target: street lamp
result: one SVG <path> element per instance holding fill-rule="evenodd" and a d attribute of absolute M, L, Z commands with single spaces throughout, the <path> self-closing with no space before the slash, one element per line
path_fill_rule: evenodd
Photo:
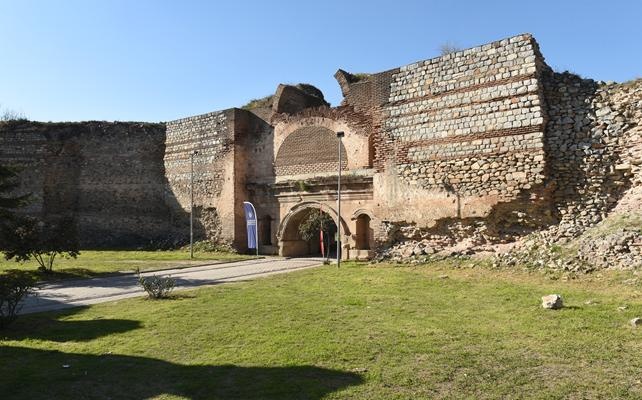
<path fill-rule="evenodd" d="M 198 150 L 193 150 L 190 154 L 190 163 L 191 167 L 190 172 L 190 259 L 193 259 L 193 219 L 194 197 L 194 156 L 198 155 Z"/>
<path fill-rule="evenodd" d="M 343 131 L 338 131 L 336 135 L 338 139 L 338 158 L 339 162 L 338 171 L 337 201 L 337 208 L 338 212 L 337 227 L 337 268 L 340 268 L 341 258 L 341 185 L 342 151 L 342 139 L 345 135 Z"/>

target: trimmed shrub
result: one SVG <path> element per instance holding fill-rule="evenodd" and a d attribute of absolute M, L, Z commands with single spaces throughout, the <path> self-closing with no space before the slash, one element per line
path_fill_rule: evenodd
<path fill-rule="evenodd" d="M 145 277 L 141 275 L 139 270 L 137 270 L 137 275 L 139 284 L 147 293 L 150 299 L 158 299 L 167 298 L 176 286 L 176 280 L 170 276 L 162 277 L 154 275 Z"/>

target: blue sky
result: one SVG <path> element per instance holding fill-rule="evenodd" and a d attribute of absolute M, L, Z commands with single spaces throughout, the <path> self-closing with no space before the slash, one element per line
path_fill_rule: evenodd
<path fill-rule="evenodd" d="M 21 112 L 31 119 L 44 121 L 93 120 L 164 121 L 241 105 L 252 99 L 273 93 L 279 83 L 308 82 L 320 88 L 334 106 L 341 102 L 341 93 L 333 75 L 338 68 L 354 72 L 377 72 L 436 56 L 441 43 L 451 42 L 465 48 L 525 32 L 534 34 L 548 63 L 557 70 L 569 70 L 594 79 L 623 81 L 642 76 L 642 2 L 617 0 L 605 1 L 426 1 L 347 1 L 254 1 L 72 0 L 0 0 L 0 106 Z"/>

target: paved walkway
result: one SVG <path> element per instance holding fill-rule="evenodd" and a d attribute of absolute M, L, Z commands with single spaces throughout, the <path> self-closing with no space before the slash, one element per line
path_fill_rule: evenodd
<path fill-rule="evenodd" d="M 26 298 L 21 314 L 53 310 L 86 305 L 145 295 L 143 289 L 139 286 L 135 275 L 127 275 L 58 282 L 45 284 L 37 291 L 37 295 Z M 146 273 L 142 273 L 143 276 L 155 275 L 164 276 L 171 275 L 176 281 L 176 290 L 182 290 L 228 282 L 253 279 L 258 277 L 287 272 L 321 265 L 322 259 L 318 258 L 284 259 L 280 258 L 265 258 L 267 259 L 250 260 L 177 269 L 173 269 Z"/>

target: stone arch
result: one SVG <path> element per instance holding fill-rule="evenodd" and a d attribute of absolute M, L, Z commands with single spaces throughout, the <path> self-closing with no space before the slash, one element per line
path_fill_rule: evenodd
<path fill-rule="evenodd" d="M 298 226 L 306 215 L 315 210 L 320 210 L 328 214 L 336 224 L 341 223 L 341 233 L 344 238 L 350 234 L 350 230 L 348 225 L 342 217 L 340 219 L 335 209 L 319 202 L 313 201 L 305 201 L 297 204 L 288 212 L 281 222 L 278 229 L 277 236 L 279 247 L 279 255 L 284 256 L 299 256 L 307 254 L 304 248 L 305 242 L 302 243 L 298 238 Z"/>
<path fill-rule="evenodd" d="M 275 161 L 275 171 L 276 175 L 292 175 L 307 174 L 321 172 L 332 172 L 337 171 L 339 164 L 339 155 L 337 149 L 339 142 L 334 131 L 324 127 L 318 126 L 306 126 L 298 129 L 288 135 L 280 146 L 277 153 Z M 345 146 L 341 142 L 341 170 L 347 169 L 348 162 L 348 158 Z"/>
<path fill-rule="evenodd" d="M 369 210 L 361 208 L 354 211 L 351 217 L 351 220 L 356 220 L 360 215 L 364 214 L 371 218 L 372 220 L 376 219 L 375 215 Z"/>

